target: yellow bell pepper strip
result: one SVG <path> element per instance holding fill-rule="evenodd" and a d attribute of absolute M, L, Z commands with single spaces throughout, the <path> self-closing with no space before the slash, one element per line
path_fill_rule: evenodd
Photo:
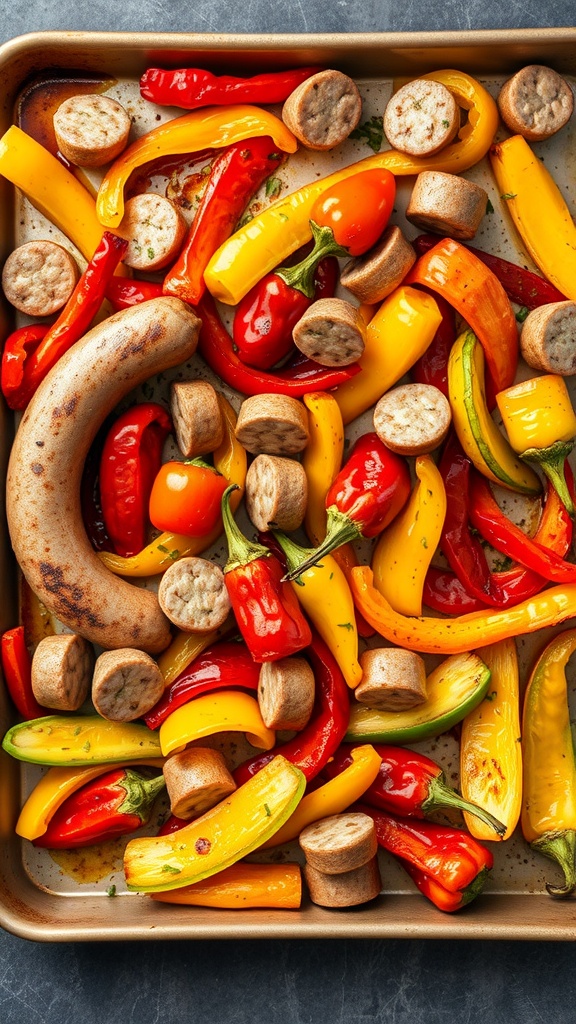
<path fill-rule="evenodd" d="M 522 136 L 516 135 L 491 147 L 490 161 L 501 197 L 525 246 L 534 262 L 549 281 L 567 298 L 576 299 L 576 228 L 569 209 L 559 189 L 550 173 Z"/>
<path fill-rule="evenodd" d="M 576 417 L 564 378 L 553 373 L 521 382 L 496 395 L 499 410 L 512 447 L 523 460 L 534 462 L 543 469 L 572 519 L 576 514 L 573 499 L 566 481 L 564 466 L 576 440 Z"/>
<path fill-rule="evenodd" d="M 454 70 L 441 70 L 422 76 L 446 85 L 459 105 L 468 110 L 468 120 L 460 130 L 457 140 L 436 154 L 419 158 L 391 150 L 366 158 L 307 185 L 279 200 L 230 237 L 217 251 L 209 263 L 204 276 L 208 289 L 216 299 L 227 304 L 236 305 L 258 280 L 285 260 L 289 255 L 309 241 L 312 235 L 309 221 L 313 204 L 320 195 L 333 185 L 358 172 L 376 168 L 386 168 L 396 175 L 415 175 L 424 170 L 437 170 L 458 174 L 477 163 L 488 151 L 498 126 L 498 112 L 494 100 L 476 80 L 462 72 Z"/>
<path fill-rule="evenodd" d="M 553 896 L 568 896 L 576 889 L 576 765 L 572 738 L 565 669 L 569 659 L 576 649 L 576 630 L 572 629 L 557 635 L 545 649 L 533 669 L 525 695 L 522 726 L 523 788 L 521 823 L 524 837 L 531 847 L 559 864 L 564 874 L 564 886 L 546 884 L 547 891 Z"/>
<path fill-rule="evenodd" d="M 41 836 L 46 832 L 48 824 L 55 812 L 71 794 L 82 788 L 85 784 L 114 769 L 125 767 L 133 762 L 118 761 L 112 764 L 94 765 L 84 768 L 52 767 L 43 775 L 27 799 L 21 811 L 15 827 L 16 833 L 23 838 L 33 841 Z M 160 758 L 139 759 L 138 764 L 159 768 L 163 768 L 164 760 Z"/>
<path fill-rule="evenodd" d="M 457 310 L 481 342 L 488 368 L 489 395 L 510 385 L 514 379 L 518 362 L 519 343 L 517 323 L 508 297 L 496 274 L 466 247 L 454 239 L 444 238 L 420 258 L 405 279 L 407 284 L 418 284 L 437 292 Z"/>
<path fill-rule="evenodd" d="M 164 721 L 159 730 L 159 740 L 163 757 L 183 750 L 188 743 L 221 732 L 243 732 L 251 745 L 259 749 L 271 750 L 275 743 L 275 733 L 264 725 L 257 701 L 247 693 L 230 690 L 224 690 L 198 697 L 177 709 Z"/>
<path fill-rule="evenodd" d="M 519 673 L 515 641 L 510 638 L 488 647 L 481 648 L 478 652 L 491 672 L 489 690 L 483 700 L 462 722 L 460 745 L 460 785 L 462 796 L 495 816 L 505 827 L 504 833 L 497 837 L 491 828 L 480 819 L 465 810 L 464 815 L 467 828 L 475 838 L 482 840 L 509 839 L 519 820 L 522 801 L 522 758 L 520 734 Z"/>
<path fill-rule="evenodd" d="M 96 202 L 96 211 L 101 224 L 110 227 L 117 227 L 121 222 L 124 212 L 124 188 L 132 172 L 150 161 L 167 156 L 197 153 L 210 149 L 219 149 L 256 136 L 271 136 L 277 148 L 288 153 L 294 153 L 298 147 L 297 141 L 281 120 L 270 112 L 248 104 L 239 104 L 223 108 L 208 108 L 190 113 L 161 124 L 129 146 L 112 165 L 101 183 Z"/>
<path fill-rule="evenodd" d="M 61 162 L 39 143 L 13 124 L 0 139 L 0 173 L 22 191 L 34 206 L 63 232 L 74 244 L 89 262 L 102 238 L 102 227 L 97 217 L 94 199 L 71 172 L 66 169 Z"/>
<path fill-rule="evenodd" d="M 332 555 L 328 553 L 318 564 L 313 565 L 291 582 L 291 586 L 305 612 L 333 655 L 349 687 L 353 689 L 361 682 L 362 670 L 358 660 L 358 633 L 355 616 L 354 604 L 346 576 Z M 273 531 L 273 536 L 285 555 L 287 569 L 292 572 L 310 553 L 310 549 L 304 549 L 279 531 Z"/>
<path fill-rule="evenodd" d="M 225 869 L 205 880 L 171 891 L 150 893 L 150 898 L 155 901 L 181 905 L 210 907 L 233 910 L 242 910 L 250 908 L 298 909 L 301 903 L 302 889 L 301 870 L 299 864 L 293 863 L 274 864 L 241 862 Z"/>
<path fill-rule="evenodd" d="M 211 533 L 201 538 L 192 538 L 172 533 L 162 533 L 138 554 L 128 557 L 123 557 L 111 552 L 99 552 L 99 556 L 108 569 L 118 575 L 129 577 L 149 577 L 163 572 L 175 561 L 182 557 L 199 555 L 216 541 L 222 532 L 222 525 L 220 522 Z M 247 469 L 247 453 L 235 436 L 236 413 L 226 398 L 219 394 L 218 401 L 223 413 L 225 433 L 222 443 L 213 453 L 214 468 L 231 484 L 236 484 L 239 489 L 232 494 L 230 501 L 232 511 L 236 509 L 242 497 Z"/>
<path fill-rule="evenodd" d="M 351 588 L 356 605 L 367 620 L 384 638 L 404 648 L 415 651 L 442 654 L 460 653 L 508 638 L 558 625 L 576 615 L 576 584 L 553 587 L 512 607 L 499 611 L 488 610 L 468 613 L 451 619 L 428 617 L 405 617 L 396 612 L 374 586 L 372 569 L 363 566 L 351 570 Z"/>
<path fill-rule="evenodd" d="M 308 489 L 308 497 L 304 525 L 308 538 L 313 545 L 318 545 L 326 537 L 326 516 L 325 499 L 328 491 L 340 469 L 344 450 L 344 427 L 339 406 L 331 394 L 324 392 L 312 392 L 303 396 L 303 401 L 308 411 L 309 440 L 302 456 L 302 464 L 306 474 Z"/>
<path fill-rule="evenodd" d="M 157 659 L 160 670 L 164 678 L 165 688 L 169 686 L 205 649 L 229 633 L 235 625 L 233 618 L 229 617 L 222 626 L 208 632 L 195 634 L 179 630 L 175 635 L 170 645 Z"/>
<path fill-rule="evenodd" d="M 262 845 L 279 829 L 295 810 L 304 792 L 305 780 L 304 774 L 280 754 L 229 796 L 199 818 L 168 836 L 140 838 L 130 841 L 125 849 L 124 867 L 128 889 L 146 892 L 171 890 L 195 883 L 229 867 Z"/>
<path fill-rule="evenodd" d="M 335 389 L 332 393 L 341 410 L 343 422 L 347 424 L 367 410 L 391 387 L 403 376 L 424 353 L 432 341 L 442 318 L 437 304 L 432 296 L 412 287 L 401 286 L 385 299 L 367 326 L 365 349 L 359 361 L 361 372 Z"/>
<path fill-rule="evenodd" d="M 135 722 L 121 723 L 107 720 L 95 715 L 52 715 L 17 724 L 8 730 L 2 742 L 3 749 L 16 759 L 36 764 L 71 767 L 113 763 L 121 761 L 128 763 L 161 756 L 159 735 L 143 725 Z"/>
<path fill-rule="evenodd" d="M 513 449 L 497 426 L 488 409 L 484 385 L 484 351 L 473 331 L 466 331 L 458 337 L 451 350 L 448 361 L 448 389 L 454 427 L 464 452 L 480 472 L 489 479 L 509 489 L 528 494 L 538 494 L 541 490 L 540 480 L 530 468 L 516 457 Z"/>
<path fill-rule="evenodd" d="M 404 615 L 422 615 L 422 599 L 425 577 L 440 540 L 446 512 L 446 495 L 442 477 L 429 454 L 416 458 L 415 467 L 417 482 L 410 498 L 404 509 L 386 529 L 379 539 L 372 558 L 372 566 L 375 586 L 386 598 L 394 609 Z"/>
<path fill-rule="evenodd" d="M 292 815 L 278 832 L 261 847 L 265 849 L 295 840 L 306 826 L 321 819 L 344 811 L 362 796 L 377 777 L 382 759 L 370 743 L 351 749 L 352 763 L 340 772 L 337 776 L 311 792 L 305 795 Z"/>

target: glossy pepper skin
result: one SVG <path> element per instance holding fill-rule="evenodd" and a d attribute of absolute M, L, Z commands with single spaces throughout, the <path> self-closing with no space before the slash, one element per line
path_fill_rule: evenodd
<path fill-rule="evenodd" d="M 234 488 L 227 488 L 222 499 L 222 515 L 228 546 L 229 556 L 224 570 L 226 587 L 240 631 L 254 660 L 259 663 L 277 660 L 294 654 L 308 646 L 311 640 L 310 628 L 303 615 L 297 599 L 289 585 L 282 581 L 282 566 L 263 545 L 249 542 L 240 531 L 233 518 L 229 504 L 230 495 Z"/>
<path fill-rule="evenodd" d="M 261 136 L 235 143 L 217 155 L 212 164 L 207 183 L 179 256 L 164 279 L 162 290 L 163 294 L 173 295 L 196 306 L 205 291 L 204 270 L 215 251 L 230 235 L 252 197 L 263 183 L 282 163 L 285 155 L 278 150 L 269 136 Z"/>
<path fill-rule="evenodd" d="M 150 402 L 133 406 L 120 415 L 108 432 L 103 447 L 99 471 L 100 495 L 104 525 L 117 553 L 126 558 L 135 554 L 145 545 L 148 522 L 148 506 L 153 483 L 161 465 L 163 444 L 172 429 L 171 418 L 159 404 Z"/>
<path fill-rule="evenodd" d="M 440 766 L 426 756 L 404 747 L 375 743 L 373 748 L 382 760 L 375 779 L 365 792 L 363 800 L 372 807 L 406 818 L 424 819 L 432 812 L 439 808 L 456 808 L 478 816 L 494 832 L 501 836 L 506 828 L 492 815 L 462 797 L 453 789 L 447 785 L 444 773 Z M 352 763 L 352 746 L 342 745 L 323 771 L 330 779 L 336 776 Z"/>
<path fill-rule="evenodd" d="M 312 294 L 310 296 L 286 283 L 281 272 L 274 272 L 263 277 L 240 302 L 236 310 L 233 323 L 233 340 L 241 360 L 250 366 L 266 370 L 272 367 L 294 351 L 292 332 L 299 320 L 315 299 L 333 297 L 338 279 L 338 263 L 333 257 L 326 257 L 319 262 L 315 270 Z"/>
<path fill-rule="evenodd" d="M 411 488 L 410 476 L 406 460 L 392 452 L 381 442 L 376 433 L 363 434 L 356 442 L 348 460 L 334 481 L 326 496 L 327 522 L 326 539 L 300 565 L 290 570 L 286 578 L 292 580 L 323 558 L 339 545 L 361 537 L 368 538 L 376 536 L 394 519 L 409 497 Z"/>
<path fill-rule="evenodd" d="M 144 720 L 150 729 L 157 729 L 169 715 L 176 709 L 199 695 L 223 689 L 238 688 L 253 693 L 257 691 L 260 667 L 251 656 L 245 644 L 234 640 L 224 640 L 212 645 L 197 656 L 191 664 L 174 680 L 154 707 L 144 716 Z"/>
<path fill-rule="evenodd" d="M 403 819 L 363 804 L 357 808 L 374 819 L 378 843 L 386 850 L 429 876 L 446 890 L 452 894 L 478 893 L 493 865 L 493 855 L 465 831 L 426 821 L 416 822 L 410 819 Z"/>
<path fill-rule="evenodd" d="M 349 692 L 341 670 L 327 646 L 318 634 L 314 632 L 311 644 L 306 653 L 314 672 L 316 683 L 316 700 L 314 712 L 308 725 L 291 740 L 277 748 L 287 760 L 299 767 L 309 783 L 324 767 L 344 738 L 348 726 L 349 714 Z M 271 753 L 253 757 L 242 763 L 232 774 L 239 785 L 261 770 L 273 757 Z"/>
<path fill-rule="evenodd" d="M 23 626 L 18 626 L 3 633 L 0 645 L 2 668 L 5 683 L 13 703 L 21 716 L 26 720 L 30 720 L 40 717 L 45 714 L 46 709 L 40 706 L 35 697 L 32 689 L 31 674 L 31 660 L 26 643 L 25 633 Z"/>
<path fill-rule="evenodd" d="M 161 465 L 154 479 L 150 494 L 149 508 L 150 520 L 158 530 L 193 537 L 204 537 L 213 531 L 220 519 L 220 503 L 229 481 L 201 458 L 188 461 L 170 461 Z"/>
<path fill-rule="evenodd" d="M 0 379 L 1 390 L 10 408 L 15 408 L 14 403 L 19 401 L 26 366 L 30 359 L 32 354 L 38 347 L 50 329 L 48 324 L 32 324 L 18 329 L 10 334 L 5 341 L 2 356 Z"/>
<path fill-rule="evenodd" d="M 419 890 L 438 909 L 444 912 L 449 913 L 459 910 L 474 900 L 477 895 L 482 891 L 484 884 L 484 878 L 481 874 L 477 881 L 473 882 L 461 892 L 453 893 L 446 889 L 434 878 L 407 860 L 402 860 L 401 865 L 412 879 Z"/>
<path fill-rule="evenodd" d="M 94 845 L 132 832 L 142 827 L 149 821 L 155 799 L 165 786 L 163 774 L 149 780 L 131 768 L 117 768 L 88 783 L 72 795 L 55 811 L 43 835 L 33 841 L 35 846 L 53 849 L 69 849 Z"/>
<path fill-rule="evenodd" d="M 131 307 L 145 301 L 160 297 L 162 293 L 162 285 L 155 282 L 113 276 L 107 284 L 105 296 L 112 305 L 115 311 Z"/>
<path fill-rule="evenodd" d="M 283 394 L 294 397 L 299 397 L 311 390 L 327 390 L 338 386 L 360 372 L 359 366 L 355 364 L 339 368 L 322 367 L 311 360 L 298 356 L 286 366 L 276 372 L 269 372 L 246 366 L 234 350 L 232 339 L 224 327 L 212 298 L 206 293 L 195 310 L 202 321 L 198 350 L 208 365 L 225 383 L 244 394 L 250 396 L 267 393 Z"/>
<path fill-rule="evenodd" d="M 104 298 L 107 285 L 127 248 L 128 242 L 106 231 L 92 258 L 61 313 L 34 350 L 22 363 L 22 375 L 19 387 L 11 386 L 9 395 L 5 396 L 12 409 L 24 409 L 47 374 L 76 341 L 86 333 Z"/>
<path fill-rule="evenodd" d="M 565 669 L 569 659 L 576 649 L 576 629 L 559 633 L 547 646 L 534 666 L 525 695 L 522 728 L 523 788 L 521 822 L 524 837 L 534 849 L 553 860 L 561 867 L 564 874 L 564 885 L 547 883 L 546 888 L 552 896 L 568 896 L 576 889 L 576 763 L 572 738 Z"/>
<path fill-rule="evenodd" d="M 450 350 L 456 338 L 456 330 L 454 309 L 441 295 L 437 294 L 435 300 L 442 318 L 431 343 L 426 350 L 414 364 L 410 372 L 413 382 L 435 386 L 448 398 L 448 361 Z M 438 241 L 435 237 L 434 245 Z"/>
<path fill-rule="evenodd" d="M 204 69 L 186 68 L 171 70 L 148 68 L 140 79 L 140 90 L 142 97 L 156 104 L 179 107 L 190 111 L 207 105 L 227 105 L 234 103 L 270 104 L 283 102 L 297 86 L 321 69 L 315 65 L 289 70 L 265 73 L 247 78 L 228 75 L 216 75 Z"/>

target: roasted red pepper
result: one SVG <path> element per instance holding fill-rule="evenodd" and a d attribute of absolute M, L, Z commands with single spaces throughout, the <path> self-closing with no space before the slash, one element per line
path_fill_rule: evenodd
<path fill-rule="evenodd" d="M 13 703 L 21 716 L 28 721 L 46 715 L 46 709 L 40 706 L 35 697 L 32 689 L 31 674 L 31 659 L 26 644 L 24 627 L 18 626 L 5 632 L 2 636 L 0 648 L 3 675 L 6 686 Z"/>
<path fill-rule="evenodd" d="M 410 372 L 414 382 L 435 386 L 448 398 L 448 386 L 447 371 L 449 354 L 456 337 L 455 315 L 453 307 L 440 295 L 436 293 L 434 297 L 441 314 L 442 320 L 430 345 L 426 351 L 414 365 Z"/>
<path fill-rule="evenodd" d="M 548 580 L 558 583 L 576 583 L 576 565 L 568 562 L 537 540 L 529 537 L 517 526 L 507 518 L 498 505 L 493 495 L 487 480 L 477 472 L 472 472 L 470 493 L 470 520 L 481 536 L 500 552 Z"/>
<path fill-rule="evenodd" d="M 23 362 L 21 385 L 11 389 L 10 399 L 6 394 L 7 403 L 14 409 L 24 409 L 40 384 L 59 359 L 85 334 L 105 297 L 107 286 L 119 262 L 126 252 L 128 242 L 111 233 L 106 231 L 66 305 L 37 347 Z"/>
<path fill-rule="evenodd" d="M 197 657 L 174 681 L 166 690 L 155 706 L 144 716 L 144 720 L 150 729 L 156 729 L 176 709 L 201 694 L 222 689 L 241 689 L 253 693 L 257 691 L 260 669 L 260 665 L 255 662 L 244 643 L 233 640 L 223 640 L 209 647 Z"/>
<path fill-rule="evenodd" d="M 116 311 L 134 306 L 148 300 L 160 297 L 162 293 L 162 285 L 158 283 L 125 278 L 117 276 L 113 276 L 108 283 L 106 289 L 106 297 Z"/>
<path fill-rule="evenodd" d="M 317 633 L 313 633 L 311 645 L 306 652 L 315 676 L 316 686 L 316 703 L 310 723 L 291 740 L 275 747 L 273 751 L 254 757 L 242 763 L 233 774 L 239 786 L 263 768 L 279 752 L 303 772 L 308 783 L 318 775 L 338 748 L 347 731 L 349 719 L 349 691 L 343 675 L 328 647 Z"/>
<path fill-rule="evenodd" d="M 552 302 L 565 301 L 565 296 L 549 282 L 535 273 L 504 259 L 470 246 L 465 246 L 472 254 L 482 261 L 498 278 L 511 301 L 530 310 Z M 428 251 L 438 243 L 438 237 L 424 234 L 417 237 L 412 243 L 419 256 Z"/>
<path fill-rule="evenodd" d="M 49 324 L 33 324 L 18 329 L 9 335 L 4 345 L 1 368 L 1 390 L 10 408 L 18 408 L 24 378 L 25 368 L 34 352 L 36 351 L 50 329 Z"/>
<path fill-rule="evenodd" d="M 159 469 L 153 482 L 150 495 L 149 512 L 151 522 L 159 530 L 191 537 L 203 537 L 214 529 L 220 519 L 220 502 L 229 483 L 224 476 L 200 457 L 189 461 L 172 461 L 164 463 Z"/>
<path fill-rule="evenodd" d="M 371 538 L 381 532 L 394 518 L 406 502 L 411 492 L 410 474 L 406 460 L 392 452 L 381 442 L 376 433 L 366 433 L 357 440 L 348 460 L 335 479 L 326 496 L 327 520 L 326 538 L 302 564 L 288 573 L 286 578 L 292 580 L 340 545 L 361 538 Z"/>
<path fill-rule="evenodd" d="M 450 892 L 431 876 L 404 859 L 400 863 L 414 882 L 421 893 L 425 896 L 440 910 L 447 913 L 454 912 L 461 909 L 473 900 L 482 890 L 484 886 L 484 875 L 479 875 L 477 880 L 473 882 L 461 892 L 455 893 Z"/>
<path fill-rule="evenodd" d="M 273 140 L 268 136 L 244 140 L 228 147 L 217 155 L 212 165 L 206 187 L 179 256 L 164 280 L 162 293 L 176 296 L 193 305 L 197 305 L 205 291 L 204 273 L 209 261 L 219 247 L 229 236 L 252 197 L 262 184 L 281 164 L 285 158 L 285 154 L 275 148 Z"/>
<path fill-rule="evenodd" d="M 87 535 L 94 550 L 113 552 L 114 546 L 109 536 L 105 525 L 100 490 L 100 464 L 104 442 L 109 429 L 109 424 L 107 420 L 98 433 L 90 449 L 85 461 L 82 475 L 80 496 L 82 519 Z"/>
<path fill-rule="evenodd" d="M 45 833 L 33 841 L 35 846 L 53 849 L 69 849 L 93 845 L 131 833 L 148 823 L 155 799 L 165 786 L 163 774 L 148 779 L 132 768 L 116 768 L 88 783 L 67 798 L 50 819 Z"/>
<path fill-rule="evenodd" d="M 291 287 L 299 290 L 309 297 L 314 295 L 314 272 L 320 260 L 329 255 L 340 257 L 357 256 L 363 254 L 375 244 L 385 229 L 393 209 L 396 189 L 394 175 L 385 168 L 374 168 L 358 172 L 334 184 L 319 195 L 312 206 L 310 213 L 310 225 L 314 242 L 311 252 L 295 266 L 281 268 L 275 272 Z"/>
<path fill-rule="evenodd" d="M 265 546 L 248 540 L 240 531 L 231 513 L 229 502 L 230 493 L 237 488 L 233 486 L 226 490 L 222 499 L 222 515 L 228 546 L 229 555 L 224 571 L 227 590 L 240 631 L 254 660 L 259 663 L 277 660 L 294 654 L 308 646 L 311 640 L 311 631 L 291 586 L 282 581 L 283 567 Z"/>
<path fill-rule="evenodd" d="M 145 546 L 148 523 L 148 505 L 153 484 L 161 466 L 163 445 L 172 428 L 171 419 L 164 409 L 156 403 L 144 403 L 131 407 L 119 416 L 107 434 L 103 448 L 99 471 L 101 500 L 105 527 L 117 554 L 126 557 L 134 555 Z"/>
<path fill-rule="evenodd" d="M 457 792 L 447 785 L 444 773 L 439 765 L 423 754 L 402 747 L 375 743 L 374 748 L 382 759 L 376 779 L 366 791 L 362 799 L 371 806 L 404 817 L 423 819 L 438 808 L 455 808 L 475 815 L 499 835 L 503 835 L 506 830 L 505 826 L 482 808 L 461 797 Z M 353 762 L 351 754 L 352 747 L 343 744 L 323 771 L 331 780 Z"/>
<path fill-rule="evenodd" d="M 470 902 L 482 889 L 488 873 L 493 865 L 493 854 L 480 844 L 468 833 L 462 830 L 425 821 L 417 822 L 396 817 L 362 804 L 355 807 L 374 819 L 378 844 L 403 861 L 403 866 L 409 864 L 432 879 L 448 892 L 462 897 L 463 902 Z"/>
<path fill-rule="evenodd" d="M 240 302 L 236 310 L 233 323 L 233 340 L 241 360 L 248 365 L 262 369 L 269 369 L 286 357 L 294 348 L 292 333 L 294 327 L 309 306 L 317 299 L 333 297 L 338 279 L 338 263 L 334 257 L 326 257 L 316 266 L 313 295 L 309 297 L 299 290 L 287 284 L 280 273 L 272 272 L 261 279 Z"/>
<path fill-rule="evenodd" d="M 246 366 L 234 351 L 232 340 L 221 321 L 212 297 L 206 292 L 196 310 L 202 321 L 202 327 L 198 349 L 208 365 L 225 384 L 249 396 L 268 393 L 282 394 L 294 397 L 300 397 L 309 392 L 326 390 L 337 387 L 360 372 L 358 364 L 337 368 L 323 367 L 311 360 L 298 356 L 287 366 L 275 373 L 262 371 Z"/>
<path fill-rule="evenodd" d="M 217 76 L 204 69 L 188 68 L 169 70 L 148 68 L 140 80 L 140 90 L 142 97 L 156 104 L 191 110 L 210 105 L 226 105 L 238 103 L 270 104 L 283 102 L 297 86 L 321 69 L 315 65 L 296 69 L 261 74 L 247 78 L 225 75 Z"/>
<path fill-rule="evenodd" d="M 175 815 L 170 815 L 162 825 L 157 834 L 159 836 L 166 836 L 178 831 L 190 823 L 188 819 L 183 819 Z"/>

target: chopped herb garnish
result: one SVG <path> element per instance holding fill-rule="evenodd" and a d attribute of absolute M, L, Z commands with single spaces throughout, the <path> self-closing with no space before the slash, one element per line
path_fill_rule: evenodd
<path fill-rule="evenodd" d="M 270 817 L 271 815 L 271 811 L 269 806 L 266 802 L 264 805 L 265 812 L 267 817 Z"/>
<path fill-rule="evenodd" d="M 523 323 L 529 314 L 529 310 L 527 306 L 523 306 L 518 309 L 515 315 L 515 317 L 518 323 Z"/>
<path fill-rule="evenodd" d="M 277 214 L 279 218 L 282 222 L 286 222 L 290 219 L 289 218 L 286 214 L 282 213 Z"/>
<path fill-rule="evenodd" d="M 367 121 L 358 127 L 350 134 L 350 138 L 362 140 L 376 153 L 380 151 L 384 137 L 383 120 L 381 116 L 374 115 Z"/>
<path fill-rule="evenodd" d="M 253 214 L 248 210 L 243 216 L 238 223 L 238 229 L 239 229 L 247 225 L 253 218 Z"/>
<path fill-rule="evenodd" d="M 517 194 L 513 193 L 505 193 L 500 196 L 501 199 L 506 200 L 512 200 L 510 199 L 516 198 Z"/>
<path fill-rule="evenodd" d="M 421 544 L 426 550 L 428 547 L 428 543 L 426 537 L 422 537 L 421 540 Z"/>
<path fill-rule="evenodd" d="M 181 869 L 176 868 L 168 864 L 164 864 L 161 869 L 162 873 L 171 874 L 177 874 L 181 873 Z"/>
<path fill-rule="evenodd" d="M 442 121 L 442 126 L 447 129 L 450 127 L 450 123 L 449 120 L 445 119 L 443 120 Z"/>
<path fill-rule="evenodd" d="M 490 199 L 488 197 L 486 205 L 486 214 L 490 214 L 494 213 L 494 207 Z"/>
<path fill-rule="evenodd" d="M 82 727 L 81 726 L 77 726 L 73 734 L 74 736 L 78 736 L 81 732 L 82 731 Z"/>
<path fill-rule="evenodd" d="M 155 257 L 155 252 L 153 248 L 148 246 L 147 251 L 147 255 L 150 260 L 153 260 Z"/>
<path fill-rule="evenodd" d="M 86 753 L 88 753 L 91 747 L 90 741 L 86 741 L 82 748 Z"/>
<path fill-rule="evenodd" d="M 348 622 L 344 623 L 338 624 L 339 628 L 343 628 L 349 631 L 353 630 L 353 626 L 351 622 Z"/>
<path fill-rule="evenodd" d="M 107 896 L 110 897 L 115 897 L 117 894 L 116 886 L 113 883 L 107 890 Z"/>
<path fill-rule="evenodd" d="M 271 177 L 267 179 L 265 186 L 265 193 L 266 197 L 271 198 L 279 195 L 282 188 L 282 182 L 279 178 Z"/>

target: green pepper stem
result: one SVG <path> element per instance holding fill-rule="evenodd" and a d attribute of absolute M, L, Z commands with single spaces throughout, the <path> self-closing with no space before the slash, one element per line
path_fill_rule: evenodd
<path fill-rule="evenodd" d="M 310 221 L 314 244 L 312 251 L 301 261 L 293 267 L 283 267 L 274 272 L 290 287 L 300 291 L 308 298 L 313 299 L 315 292 L 315 283 L 314 279 L 317 266 L 324 257 L 331 255 L 342 257 L 349 256 L 349 251 L 337 243 L 330 227 L 317 225 L 314 221 Z"/>
<path fill-rule="evenodd" d="M 230 507 L 230 496 L 233 491 L 239 489 L 238 485 L 234 484 L 227 488 L 222 497 L 221 506 L 223 523 L 228 546 L 229 555 L 224 569 L 224 573 L 240 568 L 261 557 L 271 557 L 268 549 L 257 542 L 249 541 L 240 530 L 232 514 Z"/>
<path fill-rule="evenodd" d="M 142 776 L 130 769 L 126 769 L 122 780 L 117 784 L 126 791 L 126 796 L 122 803 L 119 807 L 117 813 L 138 816 L 143 823 L 148 819 L 151 806 L 156 798 L 165 786 L 165 780 L 162 774 L 149 779 Z"/>
<path fill-rule="evenodd" d="M 558 441 L 545 449 L 528 449 L 519 456 L 524 460 L 537 463 L 549 479 L 569 514 L 571 518 L 575 518 L 576 512 L 573 500 L 566 482 L 564 470 L 564 464 L 574 445 L 575 439 L 568 441 Z"/>
<path fill-rule="evenodd" d="M 293 566 L 283 579 L 291 582 L 307 570 L 318 563 L 335 549 L 346 543 L 356 540 L 361 536 L 361 528 L 348 515 L 339 511 L 335 505 L 327 509 L 327 531 L 325 540 L 316 549 L 303 549 L 307 556 L 304 560 Z"/>
<path fill-rule="evenodd" d="M 461 890 L 462 904 L 463 907 L 473 901 L 483 890 L 486 880 L 489 876 L 488 868 L 483 868 L 473 880 L 465 889 Z"/>
<path fill-rule="evenodd" d="M 300 565 L 305 558 L 315 554 L 315 549 L 302 547 L 280 531 L 273 530 L 272 533 L 278 543 L 286 556 L 286 564 L 289 571 L 296 570 L 301 573 Z"/>
<path fill-rule="evenodd" d="M 504 836 L 507 827 L 485 809 L 465 799 L 447 785 L 444 780 L 443 772 L 430 781 L 427 799 L 422 804 L 422 810 L 425 814 L 437 807 L 455 808 L 469 813 L 475 816 L 485 824 L 493 829 L 500 836 Z"/>
<path fill-rule="evenodd" d="M 563 871 L 565 884 L 560 887 L 547 882 L 546 887 L 549 894 L 556 897 L 562 897 L 569 896 L 576 888 L 576 831 L 568 829 L 562 832 L 546 833 L 530 844 L 533 849 L 557 863 Z"/>

